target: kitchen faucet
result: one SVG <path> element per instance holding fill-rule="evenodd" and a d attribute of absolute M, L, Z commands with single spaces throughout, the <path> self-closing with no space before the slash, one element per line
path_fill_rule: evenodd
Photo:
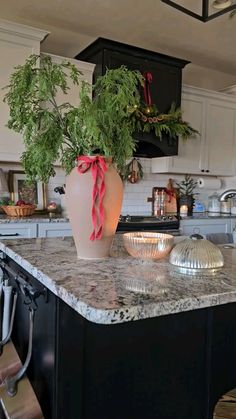
<path fill-rule="evenodd" d="M 236 189 L 230 189 L 225 191 L 220 195 L 219 200 L 219 201 L 223 201 L 227 199 L 227 198 L 231 198 L 232 196 L 236 195 Z"/>

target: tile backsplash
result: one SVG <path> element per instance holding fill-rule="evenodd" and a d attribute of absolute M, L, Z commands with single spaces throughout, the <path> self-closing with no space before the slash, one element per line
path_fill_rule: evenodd
<path fill-rule="evenodd" d="M 151 202 L 147 202 L 147 198 L 152 196 L 152 188 L 155 186 L 162 187 L 166 187 L 168 182 L 169 178 L 173 179 L 174 183 L 183 180 L 184 174 L 157 174 L 151 173 L 151 159 L 140 159 L 143 167 L 144 177 L 139 183 L 133 184 L 126 182 L 125 185 L 124 197 L 122 211 L 122 215 L 128 214 L 132 215 L 134 214 L 151 215 Z M 206 189 L 202 189 L 196 188 L 196 193 L 195 198 L 205 204 L 207 210 L 208 196 L 215 192 L 221 192 L 227 188 L 226 183 L 226 179 L 230 183 L 228 178 L 222 178 L 222 188 L 219 190 Z M 232 184 L 235 183 L 236 185 L 236 178 L 230 178 Z M 193 178 L 197 180 L 200 176 L 193 176 Z"/>
<path fill-rule="evenodd" d="M 167 187 L 168 179 L 171 178 L 178 182 L 182 180 L 184 175 L 176 174 L 155 174 L 151 173 L 151 159 L 140 159 L 143 169 L 144 175 L 142 180 L 135 184 L 125 182 L 124 196 L 122 210 L 123 215 L 127 214 L 134 215 L 136 214 L 151 215 L 151 202 L 147 202 L 147 198 L 152 196 L 152 189 L 154 186 L 163 187 Z M 65 176 L 64 172 L 60 167 L 56 167 L 56 176 L 50 179 L 49 183 L 47 186 L 47 203 L 53 200 L 60 204 L 60 195 L 54 192 L 54 188 L 65 184 Z M 233 187 L 236 187 L 236 177 L 226 177 L 222 179 L 222 188 L 219 190 L 196 189 L 196 198 L 202 202 L 207 206 L 208 196 L 215 192 L 221 192 L 226 189 Z M 20 164 L 14 164 L 2 163 L 0 166 L 6 174 L 6 177 L 9 170 L 23 170 Z M 192 176 L 197 179 L 200 176 Z"/>

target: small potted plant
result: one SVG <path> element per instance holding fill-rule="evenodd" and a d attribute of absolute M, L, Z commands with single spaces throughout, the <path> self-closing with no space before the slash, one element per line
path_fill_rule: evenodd
<path fill-rule="evenodd" d="M 55 175 L 54 163 L 59 161 L 66 172 L 66 197 L 68 213 L 77 250 L 78 257 L 88 258 L 108 256 L 113 237 L 115 233 L 121 209 L 123 194 L 123 184 L 116 170 L 121 171 L 135 150 L 135 141 L 132 135 L 136 127 L 135 112 L 140 103 L 140 97 L 138 87 L 142 81 L 142 75 L 137 71 L 130 71 L 124 66 L 113 70 L 109 70 L 91 86 L 83 80 L 77 67 L 69 62 L 53 63 L 50 56 L 31 55 L 24 64 L 17 67 L 11 76 L 7 92 L 4 99 L 10 109 L 8 128 L 23 134 L 25 149 L 22 156 L 22 163 L 29 182 L 40 180 L 47 183 L 50 177 Z M 79 106 L 73 106 L 66 102 L 66 93 L 69 88 L 68 79 L 71 79 L 78 90 Z M 65 95 L 65 103 L 57 105 L 57 91 L 62 91 Z"/>
<path fill-rule="evenodd" d="M 176 182 L 177 189 L 176 187 L 177 197 L 177 210 L 179 214 L 181 206 L 185 206 L 187 210 L 187 214 L 185 214 L 189 216 L 192 215 L 194 202 L 194 191 L 197 185 L 197 181 L 194 181 L 190 174 L 186 174 L 184 178 L 181 182 L 177 183 Z"/>

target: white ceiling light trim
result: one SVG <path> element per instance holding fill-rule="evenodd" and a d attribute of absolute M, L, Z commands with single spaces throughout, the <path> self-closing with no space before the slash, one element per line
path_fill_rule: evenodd
<path fill-rule="evenodd" d="M 187 7 L 180 4 L 178 0 L 175 1 L 171 0 L 160 0 L 164 3 L 174 8 L 179 11 L 184 13 L 194 18 L 203 22 L 207 22 L 222 15 L 226 13 L 231 12 L 236 10 L 236 4 L 230 0 L 197 0 L 201 9 L 201 14 L 195 12 Z M 210 13 L 212 8 L 216 9 L 215 13 Z"/>
<path fill-rule="evenodd" d="M 231 0 L 214 0 L 212 4 L 212 7 L 216 9 L 221 10 L 226 8 L 230 6 L 231 6 L 232 2 Z"/>

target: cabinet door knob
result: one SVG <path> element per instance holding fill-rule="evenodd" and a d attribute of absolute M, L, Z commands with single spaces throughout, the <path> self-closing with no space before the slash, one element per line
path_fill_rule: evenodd
<path fill-rule="evenodd" d="M 202 168 L 201 172 L 205 172 L 204 168 L 203 170 Z"/>
<path fill-rule="evenodd" d="M 206 172 L 209 173 L 209 170 L 207 168 Z"/>

